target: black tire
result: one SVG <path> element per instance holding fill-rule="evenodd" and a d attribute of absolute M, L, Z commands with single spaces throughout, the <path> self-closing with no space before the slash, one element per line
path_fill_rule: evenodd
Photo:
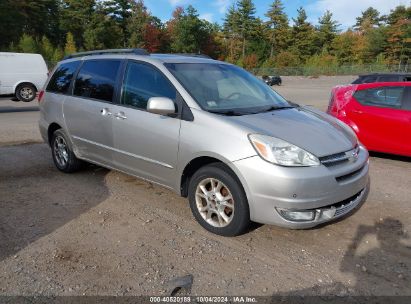
<path fill-rule="evenodd" d="M 36 91 L 36 87 L 33 84 L 29 83 L 23 83 L 17 86 L 15 94 L 17 99 L 24 102 L 30 102 L 35 99 L 37 90 Z"/>
<path fill-rule="evenodd" d="M 57 169 L 65 173 L 71 173 L 75 172 L 79 170 L 84 166 L 84 162 L 78 159 L 73 152 L 68 144 L 68 139 L 62 129 L 57 129 L 53 134 L 51 141 L 51 145 L 52 155 L 53 161 Z M 63 154 L 68 158 L 63 158 L 62 153 L 57 146 L 64 141 L 66 154 Z"/>
<path fill-rule="evenodd" d="M 250 222 L 249 206 L 245 192 L 240 182 L 233 172 L 227 168 L 223 163 L 214 163 L 201 168 L 196 172 L 194 174 L 190 180 L 188 195 L 191 210 L 194 216 L 201 226 L 207 230 L 215 234 L 225 236 L 236 236 L 245 232 L 249 226 Z M 200 213 L 196 200 L 196 193 L 197 187 L 200 183 L 208 178 L 212 178 L 222 182 L 227 187 L 233 198 L 234 211 L 233 212 L 231 221 L 225 227 L 216 227 L 207 222 Z M 227 209 L 223 207 L 225 211 Z"/>

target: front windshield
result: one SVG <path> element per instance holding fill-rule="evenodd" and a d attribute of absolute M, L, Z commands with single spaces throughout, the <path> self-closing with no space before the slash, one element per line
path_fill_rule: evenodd
<path fill-rule="evenodd" d="M 292 107 L 287 101 L 263 82 L 241 68 L 232 65 L 213 63 L 167 63 L 166 66 L 204 110 L 211 112 L 237 115 L 248 114 L 277 109 Z"/>

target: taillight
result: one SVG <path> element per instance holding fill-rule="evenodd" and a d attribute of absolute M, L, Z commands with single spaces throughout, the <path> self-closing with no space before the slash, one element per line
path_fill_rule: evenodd
<path fill-rule="evenodd" d="M 40 103 L 41 102 L 44 95 L 44 90 L 41 90 L 38 95 L 38 102 Z"/>

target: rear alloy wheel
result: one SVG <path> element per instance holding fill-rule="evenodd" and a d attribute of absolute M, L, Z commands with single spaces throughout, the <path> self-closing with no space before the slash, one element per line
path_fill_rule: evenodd
<path fill-rule="evenodd" d="M 33 100 L 36 96 L 36 89 L 33 84 L 26 83 L 18 86 L 16 90 L 16 97 L 21 101 L 25 102 L 29 102 Z"/>
<path fill-rule="evenodd" d="M 191 177 L 189 188 L 189 197 L 190 207 L 195 218 L 206 230 L 219 235 L 228 236 L 235 236 L 241 234 L 248 228 L 250 220 L 249 209 L 247 199 L 241 184 L 235 176 L 224 164 L 218 163 L 214 163 L 201 168 Z"/>
<path fill-rule="evenodd" d="M 54 132 L 51 142 L 52 155 L 55 166 L 61 171 L 67 173 L 71 173 L 79 170 L 84 165 L 83 161 L 79 160 L 75 155 L 68 144 L 67 138 L 63 131 L 60 129 Z"/>

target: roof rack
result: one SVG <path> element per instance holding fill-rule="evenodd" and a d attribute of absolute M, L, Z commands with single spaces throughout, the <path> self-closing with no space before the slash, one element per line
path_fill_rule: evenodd
<path fill-rule="evenodd" d="M 211 57 L 205 54 L 195 53 L 173 53 L 169 55 L 177 55 L 181 56 L 196 57 L 201 58 L 212 59 Z"/>
<path fill-rule="evenodd" d="M 95 55 L 112 54 L 124 54 L 145 55 L 150 55 L 148 54 L 150 53 L 143 49 L 139 48 L 136 48 L 132 49 L 113 49 L 101 50 L 82 52 L 74 53 L 67 56 L 65 56 L 63 60 L 68 59 L 79 57 Z"/>

